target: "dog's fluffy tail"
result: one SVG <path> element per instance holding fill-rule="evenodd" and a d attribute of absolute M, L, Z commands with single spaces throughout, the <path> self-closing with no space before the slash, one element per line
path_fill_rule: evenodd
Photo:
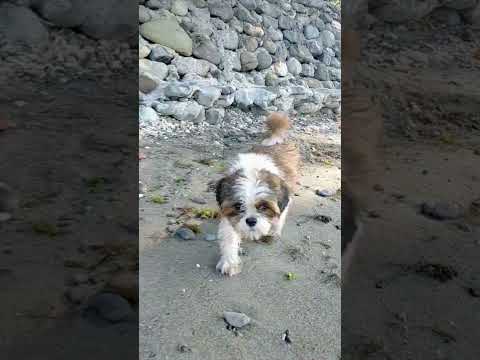
<path fill-rule="evenodd" d="M 271 146 L 283 143 L 287 135 L 290 125 L 290 121 L 287 115 L 282 113 L 275 112 L 269 115 L 266 121 L 267 137 L 262 141 L 262 145 L 267 146 Z"/>

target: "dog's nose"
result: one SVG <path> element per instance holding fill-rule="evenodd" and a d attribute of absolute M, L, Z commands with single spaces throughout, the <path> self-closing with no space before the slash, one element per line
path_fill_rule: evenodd
<path fill-rule="evenodd" d="M 253 227 L 256 225 L 257 221 L 258 220 L 254 217 L 250 217 L 246 219 L 246 222 L 248 226 Z"/>

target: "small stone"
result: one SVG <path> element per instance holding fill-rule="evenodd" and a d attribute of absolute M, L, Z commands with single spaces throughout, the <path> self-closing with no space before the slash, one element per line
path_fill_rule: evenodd
<path fill-rule="evenodd" d="M 179 352 L 184 353 L 191 353 L 192 351 L 192 349 L 187 345 L 183 344 L 179 344 L 177 348 Z"/>
<path fill-rule="evenodd" d="M 253 24 L 247 23 L 244 26 L 244 33 L 250 36 L 256 37 L 260 37 L 260 38 L 264 36 L 264 31 L 261 27 L 252 25 Z"/>
<path fill-rule="evenodd" d="M 204 198 L 198 197 L 193 197 L 189 200 L 192 201 L 194 203 L 198 204 L 203 205 L 207 204 L 207 202 Z"/>
<path fill-rule="evenodd" d="M 279 28 L 283 30 L 289 30 L 294 28 L 295 26 L 295 21 L 293 18 L 283 15 L 282 14 L 279 18 Z"/>
<path fill-rule="evenodd" d="M 242 71 L 249 71 L 254 70 L 258 65 L 257 55 L 251 52 L 242 52 L 240 56 L 241 65 L 242 67 Z"/>
<path fill-rule="evenodd" d="M 185 1 L 181 0 L 175 0 L 172 5 L 171 10 L 172 13 L 179 16 L 183 16 L 187 15 L 188 11 L 188 6 Z"/>
<path fill-rule="evenodd" d="M 207 88 L 202 88 L 198 90 L 195 94 L 195 98 L 198 103 L 208 108 L 212 107 L 215 102 L 219 99 L 221 95 L 221 91 L 219 88 L 213 87 L 205 87 Z"/>
<path fill-rule="evenodd" d="M 216 65 L 220 64 L 221 60 L 221 56 L 219 51 L 217 47 L 211 39 L 204 35 L 195 35 L 192 40 L 193 42 L 193 55 L 197 58 L 206 60 Z"/>
<path fill-rule="evenodd" d="M 178 239 L 189 241 L 187 240 L 192 240 L 196 239 L 196 234 L 190 229 L 186 227 L 181 227 L 175 231 L 175 237 L 180 238 Z"/>
<path fill-rule="evenodd" d="M 302 64 L 295 58 L 292 57 L 287 60 L 287 66 L 288 70 L 292 75 L 296 76 L 300 74 L 302 70 Z"/>
<path fill-rule="evenodd" d="M 271 56 L 266 49 L 262 48 L 261 48 L 256 51 L 257 56 L 257 60 L 258 64 L 257 66 L 257 70 L 262 70 L 266 69 L 270 67 L 272 63 L 272 58 Z"/>
<path fill-rule="evenodd" d="M 232 326 L 236 328 L 241 328 L 247 325 L 251 322 L 251 319 L 246 315 L 242 313 L 233 312 L 225 311 L 224 314 L 224 318 L 227 323 Z"/>
<path fill-rule="evenodd" d="M 275 54 L 275 53 L 277 49 L 277 45 L 273 41 L 269 40 L 265 40 L 263 43 L 263 48 L 265 48 L 271 55 Z"/>
<path fill-rule="evenodd" d="M 304 35 L 307 40 L 318 38 L 320 35 L 320 33 L 316 26 L 314 26 L 310 24 L 304 27 Z"/>
<path fill-rule="evenodd" d="M 323 30 L 320 34 L 320 37 L 322 41 L 323 46 L 327 47 L 331 47 L 331 48 L 335 46 L 336 42 L 335 36 L 331 31 L 327 30 Z"/>
<path fill-rule="evenodd" d="M 165 94 L 168 98 L 173 99 L 187 98 L 191 96 L 193 93 L 193 88 L 186 84 L 178 83 L 170 83 L 165 89 Z"/>
<path fill-rule="evenodd" d="M 438 201 L 436 202 L 426 202 L 422 204 L 422 213 L 435 219 L 440 220 L 447 220 L 460 218 L 464 214 L 465 210 L 460 204 L 453 202 L 446 202 Z"/>
<path fill-rule="evenodd" d="M 284 77 L 288 75 L 288 69 L 286 63 L 281 61 L 282 62 L 278 62 L 273 65 L 273 70 L 275 74 L 281 77 Z"/>
<path fill-rule="evenodd" d="M 167 47 L 160 45 L 155 45 L 151 47 L 151 51 L 149 55 L 150 60 L 160 62 L 162 62 L 166 64 L 170 64 L 170 63 L 176 55 L 174 51 Z"/>
<path fill-rule="evenodd" d="M 244 37 L 243 40 L 245 49 L 250 52 L 254 52 L 258 47 L 258 42 L 256 38 L 252 37 Z"/>
<path fill-rule="evenodd" d="M 217 239 L 217 238 L 216 234 L 212 234 L 208 233 L 210 234 L 205 234 L 203 239 L 206 241 L 216 241 Z"/>
<path fill-rule="evenodd" d="M 313 77 L 315 72 L 315 68 L 313 64 L 302 64 L 302 68 L 301 75 L 307 77 Z"/>
<path fill-rule="evenodd" d="M 209 11 L 211 16 L 220 18 L 224 21 L 228 21 L 233 18 L 234 14 L 234 12 L 231 5 L 227 2 L 221 0 L 218 0 L 214 1 L 209 1 L 208 4 Z"/>
<path fill-rule="evenodd" d="M 331 189 L 324 189 L 322 190 L 317 190 L 315 191 L 316 195 L 323 197 L 330 197 L 336 194 L 336 191 Z"/>
<path fill-rule="evenodd" d="M 116 294 L 106 293 L 100 293 L 92 298 L 89 302 L 87 309 L 87 311 L 91 311 L 101 318 L 110 322 L 115 323 L 127 320 L 129 318 L 133 315 L 133 311 L 130 305 L 127 300 L 120 296 Z"/>

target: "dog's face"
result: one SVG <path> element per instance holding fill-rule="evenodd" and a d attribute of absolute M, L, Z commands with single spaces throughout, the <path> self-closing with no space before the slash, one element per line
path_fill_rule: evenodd
<path fill-rule="evenodd" d="M 281 214 L 288 204 L 289 200 L 289 191 L 285 182 L 279 177 L 265 170 L 260 171 L 254 176 L 247 176 L 240 170 L 231 175 L 225 177 L 218 182 L 216 190 L 216 196 L 220 209 L 222 217 L 227 218 L 235 230 L 243 238 L 251 240 L 259 240 L 264 236 L 269 235 L 271 229 L 279 220 Z"/>

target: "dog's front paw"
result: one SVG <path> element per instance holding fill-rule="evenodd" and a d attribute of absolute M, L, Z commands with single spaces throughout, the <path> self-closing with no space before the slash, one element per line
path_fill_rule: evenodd
<path fill-rule="evenodd" d="M 241 272 L 241 267 L 240 260 L 232 259 L 226 259 L 222 257 L 219 261 L 216 267 L 217 271 L 219 271 L 223 274 L 228 276 L 232 276 L 237 274 Z"/>

